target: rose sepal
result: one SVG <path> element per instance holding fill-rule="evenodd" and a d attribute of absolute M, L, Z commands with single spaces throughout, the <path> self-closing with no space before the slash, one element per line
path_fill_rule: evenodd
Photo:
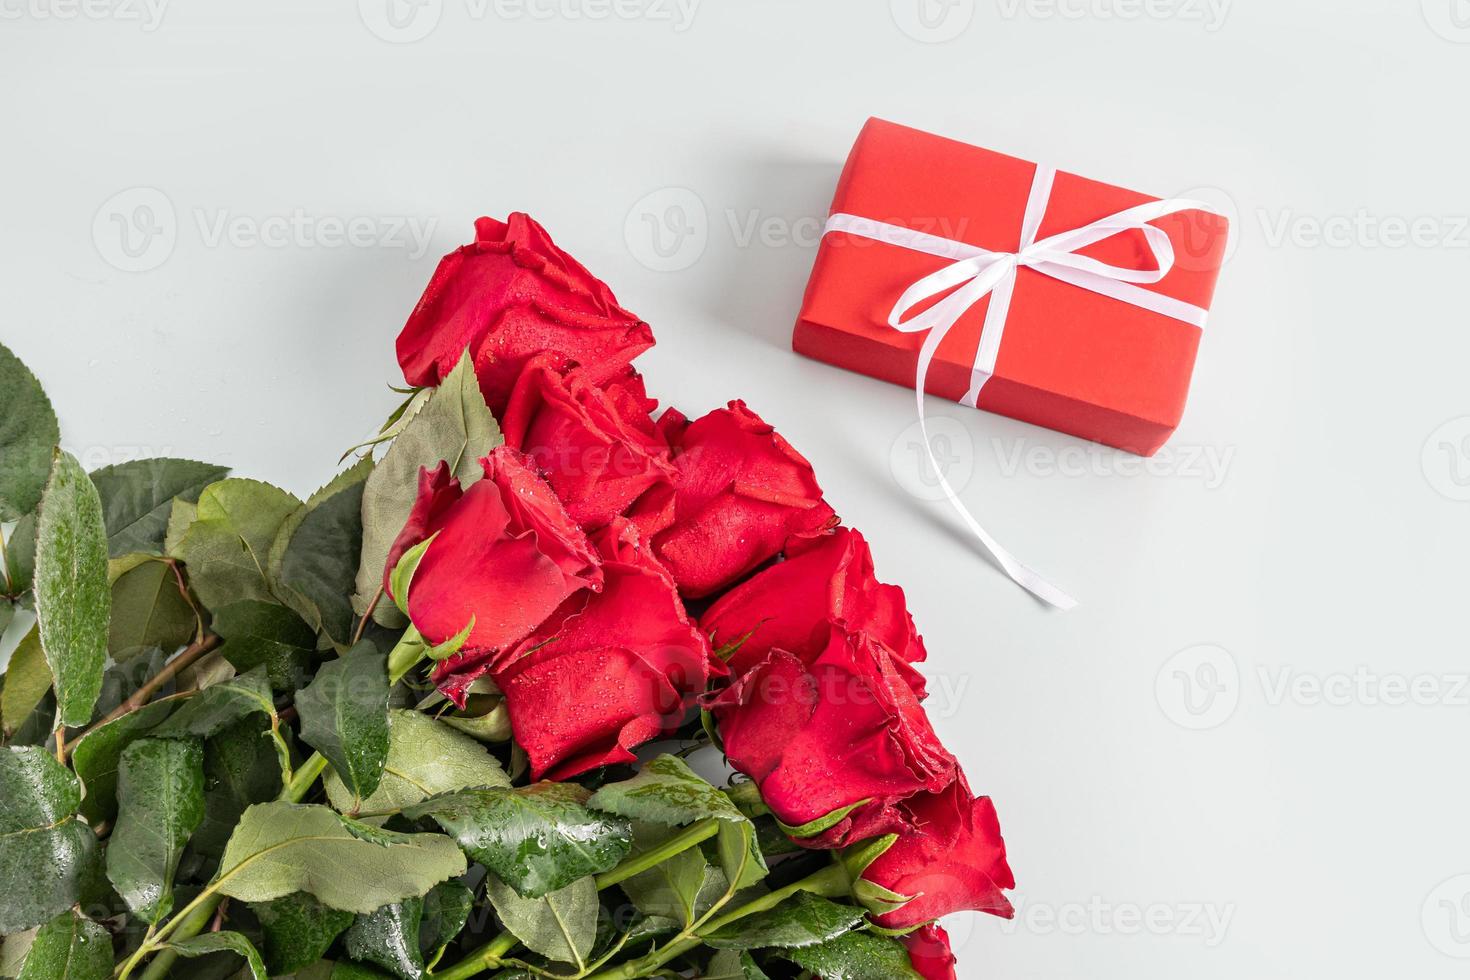
<path fill-rule="evenodd" d="M 873 798 L 869 797 L 838 809 L 804 824 L 793 826 L 777 820 L 781 830 L 789 837 L 800 840 L 819 836 L 843 821 L 859 808 L 873 802 Z"/>
<path fill-rule="evenodd" d="M 413 578 L 423 557 L 440 532 L 436 532 L 406 551 L 405 551 L 390 576 L 391 597 L 397 607 L 405 616 L 409 616 L 409 592 Z"/>

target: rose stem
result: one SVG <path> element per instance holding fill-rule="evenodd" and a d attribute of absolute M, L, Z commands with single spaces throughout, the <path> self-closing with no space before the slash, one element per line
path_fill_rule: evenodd
<path fill-rule="evenodd" d="M 185 668 L 191 665 L 218 646 L 221 640 L 212 634 L 207 636 L 186 648 L 115 709 L 94 725 L 90 727 L 65 746 L 68 752 L 74 749 L 81 739 L 111 722 L 144 706 L 158 690 Z"/>
<path fill-rule="evenodd" d="M 808 877 L 772 892 L 711 921 L 701 927 L 701 932 L 711 933 L 744 917 L 773 908 L 785 900 L 801 892 L 810 892 L 828 897 L 840 897 L 848 895 L 848 883 L 846 873 L 840 865 L 834 864 Z M 586 980 L 631 980 L 648 976 L 666 963 L 701 945 L 703 941 L 698 935 L 688 935 L 642 957 L 610 970 L 596 973 Z"/>

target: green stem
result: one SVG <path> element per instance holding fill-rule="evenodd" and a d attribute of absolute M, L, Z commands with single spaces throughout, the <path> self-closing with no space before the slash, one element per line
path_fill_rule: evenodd
<path fill-rule="evenodd" d="M 626 859 L 613 869 L 596 877 L 595 884 L 598 890 L 605 889 L 658 866 L 669 859 L 715 836 L 721 823 L 717 818 L 696 823 L 657 847 Z M 445 971 L 433 973 L 433 980 L 467 980 L 484 971 L 500 966 L 502 960 L 519 942 L 507 931 Z"/>
<path fill-rule="evenodd" d="M 718 832 L 721 821 L 713 818 L 695 824 L 657 847 L 626 859 L 613 869 L 595 878 L 596 887 L 600 890 L 610 887 L 653 868 L 673 857 L 715 836 Z"/>
<path fill-rule="evenodd" d="M 410 625 L 389 655 L 387 661 L 387 669 L 390 685 L 396 684 L 426 657 L 429 645 L 414 626 Z"/>
<path fill-rule="evenodd" d="M 290 782 L 285 787 L 277 799 L 288 802 L 299 803 L 306 797 L 317 780 L 321 776 L 328 764 L 327 760 L 319 752 L 315 752 L 296 770 Z"/>
<path fill-rule="evenodd" d="M 468 957 L 444 971 L 432 973 L 432 980 L 467 980 L 485 971 L 499 967 L 503 958 L 518 944 L 518 940 L 510 932 L 504 932 L 493 941 L 470 954 Z"/>
<path fill-rule="evenodd" d="M 198 905 L 178 920 L 178 924 L 173 931 L 180 934 L 180 939 L 192 938 L 208 927 L 223 897 L 216 894 Z M 141 976 L 139 980 L 164 980 L 179 955 L 172 950 L 164 949 L 152 960 Z M 147 947 L 146 943 L 139 951 L 140 956 Z M 121 976 L 125 979 L 129 973 L 125 970 Z M 159 939 L 155 937 L 154 944 Z"/>
<path fill-rule="evenodd" d="M 699 928 L 700 933 L 708 934 L 747 916 L 768 910 L 800 892 L 810 892 L 832 898 L 846 896 L 848 887 L 846 875 L 840 865 L 834 864 L 806 878 L 761 897 L 722 916 L 713 919 Z M 633 980 L 655 974 L 663 965 L 702 945 L 704 940 L 686 930 L 671 942 L 639 959 L 625 963 L 614 969 L 593 974 L 588 980 Z"/>
<path fill-rule="evenodd" d="M 172 935 L 177 942 L 194 937 L 207 928 L 224 896 L 216 892 L 206 892 L 179 916 L 170 921 L 150 942 L 145 942 L 125 964 L 118 979 L 125 980 L 141 959 L 158 946 L 164 937 Z M 387 669 L 390 685 L 397 683 L 425 658 L 428 646 L 418 632 L 411 624 L 387 658 Z M 329 763 L 317 751 L 300 766 L 278 797 L 279 801 L 299 803 L 306 797 Z M 163 950 L 149 965 L 139 980 L 163 980 L 178 955 L 169 950 Z"/>

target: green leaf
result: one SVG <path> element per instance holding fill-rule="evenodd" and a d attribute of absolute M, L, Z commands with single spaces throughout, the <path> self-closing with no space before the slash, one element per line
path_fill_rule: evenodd
<path fill-rule="evenodd" d="M 364 459 L 337 474 L 326 484 L 318 489 L 292 512 L 281 525 L 272 544 L 269 557 L 269 575 L 273 582 L 279 582 L 282 563 L 292 538 L 310 512 L 323 503 L 345 490 L 363 483 L 372 470 L 372 461 Z"/>
<path fill-rule="evenodd" d="M 14 526 L 5 543 L 5 565 L 10 584 L 10 594 L 18 596 L 30 590 L 33 584 L 37 528 L 37 515 L 33 512 L 22 517 Z"/>
<path fill-rule="evenodd" d="M 147 922 L 156 923 L 171 912 L 173 881 L 184 846 L 203 820 L 203 747 L 199 741 L 145 738 L 129 746 L 122 754 L 118 777 L 118 818 L 107 848 L 107 876 L 130 910 Z"/>
<path fill-rule="evenodd" d="M 252 804 L 268 802 L 277 798 L 283 786 L 283 776 L 268 720 L 257 712 L 233 724 L 205 741 L 204 769 L 205 773 L 205 820 L 192 839 L 192 850 L 217 858 L 222 852 L 241 815 Z"/>
<path fill-rule="evenodd" d="M 597 945 L 592 946 L 592 959 L 596 961 L 618 949 L 624 954 L 631 954 L 647 941 L 678 932 L 681 927 L 678 921 L 658 915 L 645 915 L 635 909 L 620 907 L 609 909 L 605 903 L 597 923 Z"/>
<path fill-rule="evenodd" d="M 103 926 L 68 910 L 44 925 L 35 936 L 19 976 L 19 980 L 103 980 L 111 975 L 113 967 L 113 950 L 111 936 Z"/>
<path fill-rule="evenodd" d="M 168 519 L 165 533 L 163 551 L 165 556 L 178 560 L 183 560 L 182 542 L 187 532 L 199 515 L 197 503 L 177 497 L 171 503 L 168 513 Z"/>
<path fill-rule="evenodd" d="M 190 642 L 197 632 L 198 622 L 193 609 L 180 590 L 175 572 L 165 561 L 145 560 L 124 573 L 111 585 L 111 613 L 108 648 L 114 655 L 135 648 L 157 647 L 169 653 Z"/>
<path fill-rule="evenodd" d="M 44 924 L 79 901 L 87 878 L 94 868 L 98 850 L 96 838 L 88 824 L 74 817 L 80 802 L 81 788 L 77 778 L 40 747 L 13 747 L 0 751 L 0 872 L 0 936 Z"/>
<path fill-rule="evenodd" d="M 422 713 L 410 710 L 395 710 L 390 713 L 389 747 L 382 778 L 375 790 L 360 803 L 333 768 L 325 775 L 324 782 L 329 800 L 338 810 L 368 812 L 398 809 L 415 804 L 433 795 L 471 787 L 508 787 L 511 783 L 499 763 L 483 745 Z"/>
<path fill-rule="evenodd" d="M 257 712 L 275 718 L 276 712 L 266 670 L 263 666 L 214 684 L 185 701 L 170 717 L 152 732 L 153 736 L 206 738 L 216 734 L 242 718 Z"/>
<path fill-rule="evenodd" d="M 86 789 L 80 811 L 90 821 L 97 823 L 114 819 L 117 814 L 117 791 L 118 769 L 123 751 L 137 740 L 146 736 L 174 710 L 178 701 L 154 701 L 139 710 L 122 716 L 85 735 L 78 743 L 72 754 L 72 766 Z"/>
<path fill-rule="evenodd" d="M 538 898 L 565 887 L 580 878 L 611 870 L 628 854 L 632 844 L 632 826 L 627 820 L 594 811 L 585 806 L 589 793 L 578 785 L 545 782 L 518 789 L 472 789 L 433 798 L 404 811 L 411 820 L 430 815 L 473 859 L 488 868 L 523 897 Z"/>
<path fill-rule="evenodd" d="M 40 644 L 39 632 L 33 627 L 22 639 L 12 654 L 4 676 L 4 687 L 0 694 L 0 717 L 3 721 L 4 732 L 8 736 L 18 730 L 45 696 L 52 683 L 51 673 Z"/>
<path fill-rule="evenodd" d="M 274 601 L 268 570 L 270 548 L 281 525 L 301 503 L 293 495 L 266 483 L 234 478 L 213 483 L 200 494 L 195 518 L 178 543 L 178 553 L 188 566 L 190 584 L 204 605 L 212 611 L 242 600 Z"/>
<path fill-rule="evenodd" d="M 60 441 L 58 422 L 49 400 L 35 376 L 8 348 L 0 343 L 0 521 L 16 520 L 36 507 L 47 481 L 53 449 Z"/>
<path fill-rule="evenodd" d="M 251 908 L 260 922 L 264 936 L 264 960 L 270 975 L 275 976 L 292 973 L 315 962 L 323 956 L 336 938 L 355 921 L 352 913 L 329 908 L 307 893 L 293 893 L 269 902 L 253 904 Z"/>
<path fill-rule="evenodd" d="M 362 504 L 363 544 L 353 608 L 363 615 L 382 585 L 388 552 L 406 522 L 417 493 L 420 469 L 447 461 L 453 474 L 466 488 L 484 476 L 478 460 L 504 441 L 498 425 L 484 402 L 468 351 L 392 444 L 367 481 Z M 403 619 L 391 603 L 378 603 L 376 618 L 387 626 L 402 625 Z"/>
<path fill-rule="evenodd" d="M 166 944 L 166 948 L 185 957 L 192 958 L 223 952 L 232 952 L 244 959 L 252 980 L 267 980 L 268 975 L 259 953 L 251 942 L 241 933 L 229 931 L 205 933 L 183 941 Z"/>
<path fill-rule="evenodd" d="M 368 798 L 377 789 L 383 775 L 390 743 L 388 704 L 389 686 L 385 656 L 369 642 L 363 641 L 349 653 L 320 667 L 312 683 L 297 695 L 295 703 L 301 719 L 301 738 L 327 758 L 336 774 L 355 798 Z"/>
<path fill-rule="evenodd" d="M 906 948 L 894 939 L 865 932 L 850 932 L 835 939 L 813 946 L 785 950 L 778 954 L 826 980 L 922 980 L 922 976 L 913 968 Z"/>
<path fill-rule="evenodd" d="M 98 493 L 74 457 L 58 451 L 47 487 L 38 529 L 35 592 L 41 644 L 52 672 L 61 721 L 72 727 L 87 725 L 100 690 L 107 649 L 110 608 L 106 539 Z"/>
<path fill-rule="evenodd" d="M 650 761 L 630 780 L 603 785 L 590 799 L 589 806 L 633 819 L 677 826 L 709 818 L 738 822 L 746 819 L 725 794 L 695 773 L 683 760 L 671 755 L 662 755 Z"/>
<path fill-rule="evenodd" d="M 728 882 L 721 870 L 707 863 L 701 848 L 695 847 L 681 852 L 650 869 L 622 882 L 620 886 L 638 910 L 648 916 L 672 919 L 684 926 L 691 925 L 713 907 L 728 891 Z M 661 845 L 674 835 L 674 831 L 663 825 L 641 823 L 635 825 L 633 856 L 642 854 Z"/>
<path fill-rule="evenodd" d="M 10 744 L 16 746 L 47 746 L 54 735 L 56 712 L 56 701 L 53 693 L 49 688 L 28 718 L 24 719 L 9 737 Z"/>
<path fill-rule="evenodd" d="M 771 909 L 742 918 L 704 936 L 706 944 L 715 948 L 746 950 L 774 947 L 789 948 L 812 946 L 837 938 L 860 925 L 866 916 L 863 909 L 836 903 L 808 892 L 802 892 Z"/>
<path fill-rule="evenodd" d="M 341 817 L 325 806 L 274 802 L 251 806 L 245 811 L 223 855 L 216 883 L 220 892 L 245 902 L 264 902 L 298 891 L 306 891 L 331 907 L 358 913 L 368 913 L 383 905 L 426 893 L 436 883 L 465 873 L 465 858 L 449 838 L 434 834 L 400 834 L 375 830 Z"/>
<path fill-rule="evenodd" d="M 162 554 L 173 499 L 181 498 L 190 503 L 196 502 L 205 487 L 224 478 L 229 468 L 186 459 L 152 458 L 134 460 L 101 468 L 90 475 L 100 494 L 111 556 L 116 557 L 131 553 Z"/>
<path fill-rule="evenodd" d="M 463 929 L 474 907 L 474 894 L 463 882 L 451 880 L 435 886 L 424 899 L 424 911 L 420 934 L 420 946 L 430 958 L 431 968 L 443 950 Z"/>
<path fill-rule="evenodd" d="M 765 878 L 769 871 L 759 844 L 754 824 L 747 819 L 736 821 L 722 821 L 716 840 L 716 848 L 721 868 L 735 891 L 746 888 Z"/>
<path fill-rule="evenodd" d="M 487 896 L 506 929 L 528 948 L 558 962 L 575 964 L 579 971 L 584 968 L 596 938 L 599 905 L 597 888 L 592 878 L 584 878 L 564 888 L 540 898 L 525 898 L 492 874 L 486 877 Z"/>
<path fill-rule="evenodd" d="M 426 966 L 418 943 L 424 903 L 421 898 L 414 897 L 384 906 L 365 915 L 359 915 L 345 937 L 344 942 L 348 957 L 382 967 L 403 980 L 420 980 Z"/>
<path fill-rule="evenodd" d="M 277 691 L 294 691 L 303 684 L 315 657 L 316 638 L 309 625 L 290 609 L 272 602 L 247 600 L 228 604 L 213 611 L 212 629 L 225 640 L 219 653 L 238 670 L 244 673 L 262 664 L 266 667 L 272 688 Z"/>
<path fill-rule="evenodd" d="M 363 483 L 372 466 L 370 457 L 348 470 L 302 506 L 299 518 L 285 523 L 272 551 L 280 557 L 273 570 L 280 596 L 316 630 L 324 633 L 342 648 L 349 643 L 354 625 L 354 611 L 350 600 L 361 552 Z"/>
<path fill-rule="evenodd" d="M 702 980 L 769 980 L 768 975 L 762 971 L 749 952 L 733 950 L 719 950 L 714 956 L 705 972 L 701 974 Z"/>

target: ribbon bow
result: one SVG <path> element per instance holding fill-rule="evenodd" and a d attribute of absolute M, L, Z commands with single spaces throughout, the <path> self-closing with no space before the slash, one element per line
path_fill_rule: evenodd
<path fill-rule="evenodd" d="M 888 316 L 888 326 L 905 333 L 929 332 L 920 349 L 915 384 L 918 415 L 927 455 L 946 497 L 981 544 L 1013 581 L 1048 603 L 1062 609 L 1073 608 L 1077 601 L 1009 553 L 977 522 L 946 479 L 930 445 L 924 408 L 925 381 L 939 345 L 967 310 L 989 295 L 990 302 L 963 404 L 975 406 L 981 391 L 994 372 L 1019 270 L 1023 267 L 1078 287 L 1203 328 L 1208 313 L 1202 308 L 1140 287 L 1162 281 L 1174 267 L 1175 255 L 1168 233 L 1148 222 L 1185 210 L 1214 210 L 1202 202 L 1180 199 L 1156 201 L 1133 207 L 1085 226 L 1036 241 L 1057 176 L 1055 168 L 1038 165 L 1024 216 L 1019 248 L 1014 252 L 999 252 L 854 215 L 837 212 L 829 218 L 823 234 L 843 233 L 954 260 L 905 289 Z M 1125 232 L 1141 232 L 1156 269 L 1118 267 L 1078 254 L 1083 248 Z M 910 316 L 913 310 L 936 297 L 940 298 L 921 313 Z"/>

